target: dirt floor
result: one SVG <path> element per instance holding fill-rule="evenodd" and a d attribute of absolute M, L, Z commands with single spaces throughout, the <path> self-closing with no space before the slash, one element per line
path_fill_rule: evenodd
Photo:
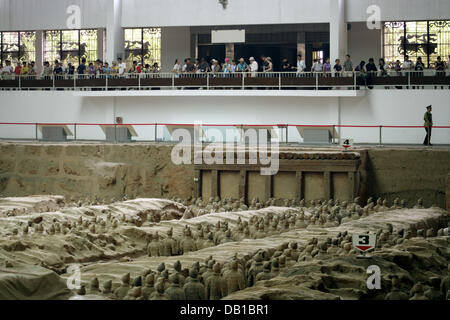
<path fill-rule="evenodd" d="M 433 278 L 443 279 L 449 276 L 450 249 L 448 231 L 449 214 L 440 208 L 416 209 L 382 208 L 378 211 L 344 219 L 341 224 L 321 224 L 313 221 L 318 208 L 297 206 L 287 207 L 268 207 L 257 210 L 212 213 L 194 217 L 198 211 L 195 205 L 186 206 L 178 202 L 159 199 L 139 199 L 101 204 L 97 203 L 87 204 L 68 200 L 61 196 L 37 196 L 21 198 L 0 198 L 0 299 L 117 299 L 115 295 L 90 292 L 91 282 L 98 280 L 100 287 L 111 279 L 113 291 L 121 286 L 121 278 L 129 272 L 132 280 L 153 273 L 160 277 L 159 268 L 162 262 L 171 275 L 176 261 L 180 261 L 183 269 L 189 268 L 198 261 L 202 267 L 211 257 L 225 268 L 234 259 L 251 263 L 261 251 L 267 261 L 283 254 L 287 263 L 269 280 L 262 280 L 250 287 L 224 296 L 225 299 L 383 299 L 392 290 L 391 279 L 395 274 L 401 280 L 399 289 L 408 294 L 415 283 L 422 283 L 425 290 L 433 290 Z M 248 222 L 251 230 L 249 234 L 180 255 L 168 257 L 148 256 L 149 235 L 158 233 L 162 241 L 167 238 L 167 232 L 172 229 L 174 238 L 183 244 L 187 226 L 191 229 L 196 243 L 205 243 L 198 238 L 200 229 L 209 226 L 216 236 L 220 233 L 215 229 L 219 221 L 221 225 L 228 224 L 228 230 L 234 230 L 243 223 Z M 369 259 L 359 259 L 357 251 L 348 247 L 348 238 L 335 247 L 329 243 L 331 239 L 343 239 L 345 232 L 349 234 L 378 233 L 380 243 Z M 280 226 L 274 231 L 259 232 L 252 229 L 253 223 L 269 216 L 277 217 L 282 221 L 294 218 L 287 227 Z M 369 290 L 366 285 L 367 269 L 371 265 L 378 265 L 381 271 L 381 290 Z M 67 287 L 68 280 L 72 282 L 74 266 L 80 272 L 81 284 L 85 285 L 87 292 Z M 296 243 L 299 248 L 285 253 L 291 243 Z M 392 227 L 386 239 L 383 234 Z M 328 251 L 321 246 L 328 242 Z M 302 222 L 302 211 L 307 223 Z M 233 237 L 240 235 L 234 232 Z"/>

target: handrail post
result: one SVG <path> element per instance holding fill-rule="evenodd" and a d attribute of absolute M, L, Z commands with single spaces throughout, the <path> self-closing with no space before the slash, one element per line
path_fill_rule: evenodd
<path fill-rule="evenodd" d="M 21 89 L 21 77 L 19 74 L 19 92 Z"/>
<path fill-rule="evenodd" d="M 286 144 L 290 143 L 289 142 L 289 126 L 290 125 L 286 124 Z"/>
<path fill-rule="evenodd" d="M 106 78 L 106 83 L 105 81 L 106 86 L 105 91 L 108 91 L 108 77 L 106 74 L 105 80 Z"/>
<path fill-rule="evenodd" d="M 176 89 L 175 88 L 175 74 L 172 74 L 172 90 Z"/>
<path fill-rule="evenodd" d="M 332 140 L 333 138 L 332 143 L 334 146 L 335 142 L 336 137 L 335 139 L 335 133 L 336 129 L 335 131 L 336 125 L 333 125 L 332 130 Z"/>
<path fill-rule="evenodd" d="M 279 81 L 279 90 L 281 90 L 281 72 L 278 73 Z"/>
<path fill-rule="evenodd" d="M 53 73 L 52 77 L 53 83 L 53 90 L 55 90 L 55 76 Z"/>
<path fill-rule="evenodd" d="M 141 90 L 141 74 L 138 74 L 138 88 L 139 86 L 138 90 Z"/>
<path fill-rule="evenodd" d="M 77 75 L 75 74 L 73 75 L 74 85 L 74 91 L 76 91 L 76 83 Z"/>
<path fill-rule="evenodd" d="M 38 141 L 38 123 L 35 123 L 35 140 Z"/>
<path fill-rule="evenodd" d="M 382 126 L 380 126 L 379 129 L 379 146 L 382 146 Z"/>
<path fill-rule="evenodd" d="M 408 75 L 408 89 L 410 89 L 411 85 L 411 72 L 409 71 L 407 71 Z"/>
<path fill-rule="evenodd" d="M 77 123 L 74 123 L 74 141 L 77 141 Z"/>
<path fill-rule="evenodd" d="M 318 90 L 319 83 L 318 78 L 318 73 L 315 73 L 316 79 L 316 90 Z"/>
<path fill-rule="evenodd" d="M 354 90 L 356 90 L 357 86 L 357 77 L 356 72 L 353 72 L 354 78 L 353 76 L 354 80 Z"/>
<path fill-rule="evenodd" d="M 155 142 L 157 142 L 157 131 L 158 125 L 159 124 L 155 123 Z"/>
<path fill-rule="evenodd" d="M 242 72 L 242 90 L 245 90 L 245 72 Z"/>
<path fill-rule="evenodd" d="M 114 131 L 115 139 L 115 143 L 117 143 L 117 124 L 115 121 L 114 126 Z"/>
<path fill-rule="evenodd" d="M 211 74 L 207 73 L 207 90 L 209 90 L 209 82 L 210 78 L 209 75 Z"/>

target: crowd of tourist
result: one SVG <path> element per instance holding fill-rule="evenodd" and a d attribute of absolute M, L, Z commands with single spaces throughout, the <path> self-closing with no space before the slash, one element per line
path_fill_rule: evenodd
<path fill-rule="evenodd" d="M 94 62 L 87 63 L 84 57 L 76 68 L 71 62 L 66 65 L 62 62 L 55 60 L 52 66 L 47 60 L 40 69 L 34 62 L 18 62 L 14 68 L 10 60 L 5 60 L 5 64 L 0 64 L 0 75 L 35 76 L 44 77 L 70 75 L 79 75 L 98 76 L 102 75 L 121 76 L 128 74 L 137 74 L 160 73 L 161 69 L 157 62 L 152 65 L 133 61 L 130 67 L 120 58 L 110 64 L 99 59 Z M 314 59 L 311 69 L 307 68 L 304 58 L 299 54 L 295 63 L 290 63 L 287 58 L 281 60 L 281 72 L 302 73 L 306 72 L 341 75 L 352 74 L 356 72 L 363 73 L 375 73 L 380 76 L 395 75 L 402 75 L 402 72 L 410 72 L 414 71 L 418 74 L 427 69 L 420 56 L 415 63 L 406 55 L 403 63 L 399 60 L 387 63 L 384 58 L 380 58 L 377 65 L 373 58 L 356 64 L 352 61 L 350 55 L 346 55 L 343 62 L 339 59 L 335 60 L 334 65 L 331 64 L 330 58 L 320 59 Z M 188 58 L 182 63 L 180 59 L 176 60 L 171 72 L 178 76 L 186 74 L 225 73 L 223 74 L 246 73 L 255 78 L 260 73 L 270 73 L 275 71 L 274 63 L 271 57 L 261 56 L 259 62 L 254 57 L 250 57 L 247 61 L 243 58 L 237 60 L 226 58 L 223 62 L 213 59 L 209 62 L 204 58 L 192 60 Z M 446 71 L 450 75 L 450 54 L 446 63 L 439 55 L 436 61 L 430 64 L 437 73 L 444 75 Z"/>
<path fill-rule="evenodd" d="M 108 62 L 103 62 L 99 59 L 94 62 L 87 64 L 87 60 L 83 58 L 77 68 L 71 63 L 69 63 L 65 66 L 63 62 L 55 60 L 53 65 L 46 61 L 39 72 L 35 62 L 28 63 L 24 61 L 21 65 L 19 62 L 14 69 L 10 60 L 5 60 L 5 66 L 0 65 L 0 75 L 32 76 L 49 77 L 53 75 L 57 76 L 72 75 L 82 75 L 93 76 L 108 75 L 115 76 L 123 75 L 127 73 L 131 74 L 136 73 L 160 73 L 160 68 L 157 62 L 152 65 L 145 64 L 145 66 L 141 63 L 134 61 L 128 70 L 126 64 L 119 57 L 118 61 L 113 61 L 111 66 Z"/>

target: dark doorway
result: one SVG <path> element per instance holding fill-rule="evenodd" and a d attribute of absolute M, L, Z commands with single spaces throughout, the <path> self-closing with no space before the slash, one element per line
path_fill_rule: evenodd
<path fill-rule="evenodd" d="M 271 45 L 235 44 L 235 59 L 237 60 L 242 57 L 248 62 L 249 57 L 254 57 L 261 66 L 261 56 L 264 55 L 267 57 L 271 57 L 274 67 L 274 71 L 281 71 L 282 58 L 288 58 L 288 60 L 291 64 L 295 64 L 296 60 L 297 50 L 297 44 L 293 43 L 294 44 Z"/>
<path fill-rule="evenodd" d="M 205 58 L 209 64 L 212 59 L 214 59 L 218 60 L 221 64 L 225 59 L 225 56 L 226 52 L 225 45 L 199 45 L 198 48 L 198 59 Z"/>

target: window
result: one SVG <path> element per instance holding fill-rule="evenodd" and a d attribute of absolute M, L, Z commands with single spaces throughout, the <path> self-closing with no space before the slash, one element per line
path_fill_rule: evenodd
<path fill-rule="evenodd" d="M 0 57 L 1 61 L 10 60 L 14 66 L 16 64 L 19 62 L 30 62 L 35 60 L 35 48 L 36 32 L 0 32 L 0 43 L 1 41 L 0 50 L 1 52 Z"/>
<path fill-rule="evenodd" d="M 20 60 L 22 61 L 31 62 L 36 60 L 36 50 L 35 46 L 36 42 L 36 32 L 20 32 Z"/>
<path fill-rule="evenodd" d="M 60 60 L 65 64 L 71 63 L 74 65 L 78 65 L 81 61 L 82 58 L 86 58 L 88 62 L 92 62 L 98 59 L 98 30 L 64 30 L 62 31 L 46 31 L 44 35 L 44 60 L 52 63 L 56 60 Z"/>
<path fill-rule="evenodd" d="M 383 36 L 384 44 L 384 56 L 387 63 L 394 62 L 397 60 L 404 61 L 406 55 L 408 55 L 412 61 L 416 61 L 418 57 L 422 57 L 422 61 L 429 67 L 433 67 L 438 55 L 445 61 L 450 53 L 450 20 L 445 21 L 422 21 L 400 22 L 386 22 L 384 25 L 384 32 Z"/>
<path fill-rule="evenodd" d="M 129 66 L 134 61 L 142 62 L 144 64 L 152 64 L 156 63 L 161 64 L 161 28 L 133 28 L 133 29 L 124 29 L 125 37 L 125 60 Z"/>
<path fill-rule="evenodd" d="M 447 61 L 450 54 L 450 21 L 429 21 L 429 35 L 430 39 L 433 43 L 432 49 L 430 53 L 430 58 L 434 63 L 437 59 L 437 56 L 441 56 L 443 61 Z"/>
<path fill-rule="evenodd" d="M 401 45 L 400 45 L 403 40 L 404 36 L 404 28 L 405 22 L 386 22 L 384 26 L 384 57 L 387 63 L 391 63 L 397 60 L 403 60 L 404 58 L 402 51 Z"/>
<path fill-rule="evenodd" d="M 46 31 L 44 35 L 44 47 L 43 62 L 48 61 L 51 65 L 56 60 L 60 60 L 61 58 L 61 31 Z"/>

